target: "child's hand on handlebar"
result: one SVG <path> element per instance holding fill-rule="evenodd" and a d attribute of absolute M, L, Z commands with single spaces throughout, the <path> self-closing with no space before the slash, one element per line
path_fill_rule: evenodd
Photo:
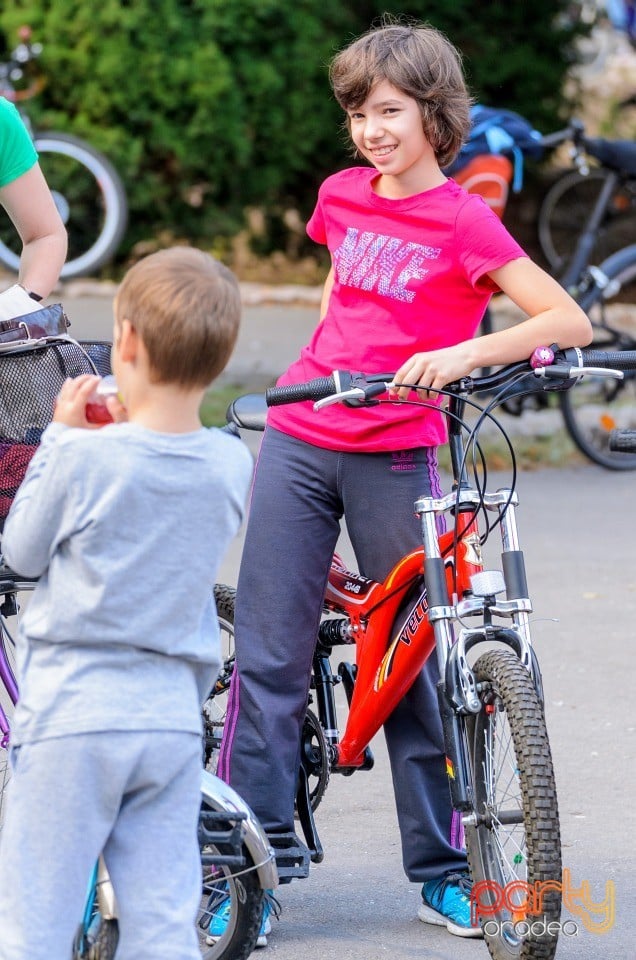
<path fill-rule="evenodd" d="M 401 383 L 418 384 L 424 394 L 428 389 L 441 390 L 447 384 L 466 376 L 477 366 L 474 359 L 474 341 L 465 341 L 449 348 L 413 354 L 397 371 L 394 378 L 394 385 L 389 390 L 390 395 L 403 399 L 407 398 L 411 388 L 396 386 Z"/>

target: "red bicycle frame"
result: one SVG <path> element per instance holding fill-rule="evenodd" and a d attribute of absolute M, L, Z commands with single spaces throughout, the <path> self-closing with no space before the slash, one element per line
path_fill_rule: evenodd
<path fill-rule="evenodd" d="M 425 555 L 422 547 L 401 558 L 381 584 L 346 570 L 338 556 L 333 559 L 324 603 L 326 609 L 346 616 L 350 623 L 351 640 L 356 644 L 357 673 L 344 734 L 336 746 L 337 760 L 333 769 L 362 766 L 366 747 L 412 684 L 436 645 L 433 625 L 429 620 L 427 595 L 424 585 Z M 470 585 L 470 576 L 482 569 L 478 532 L 474 513 L 459 513 L 455 528 L 439 536 L 439 547 L 444 563 L 449 596 L 462 596 Z M 404 603 L 415 584 L 419 593 L 404 610 Z"/>

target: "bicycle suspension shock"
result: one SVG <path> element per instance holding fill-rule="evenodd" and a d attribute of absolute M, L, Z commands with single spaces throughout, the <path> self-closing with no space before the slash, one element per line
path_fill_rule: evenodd
<path fill-rule="evenodd" d="M 320 625 L 318 635 L 319 643 L 329 649 L 336 645 L 349 644 L 353 642 L 351 634 L 351 626 L 348 618 L 342 617 L 323 620 Z"/>

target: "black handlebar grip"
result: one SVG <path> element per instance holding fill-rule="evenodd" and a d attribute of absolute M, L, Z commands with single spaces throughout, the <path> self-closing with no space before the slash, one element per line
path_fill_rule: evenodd
<path fill-rule="evenodd" d="M 608 444 L 610 450 L 615 452 L 636 453 L 636 429 L 615 429 L 610 432 Z"/>
<path fill-rule="evenodd" d="M 303 401 L 317 401 L 338 392 L 334 376 L 316 378 L 312 380 L 301 383 L 268 388 L 265 395 L 267 405 L 272 406 Z"/>
<path fill-rule="evenodd" d="M 582 349 L 581 354 L 584 366 L 594 366 L 607 369 L 630 370 L 636 370 L 636 350 L 616 351 L 606 351 L 591 349 Z M 566 356 L 569 352 L 570 351 L 566 351 Z"/>

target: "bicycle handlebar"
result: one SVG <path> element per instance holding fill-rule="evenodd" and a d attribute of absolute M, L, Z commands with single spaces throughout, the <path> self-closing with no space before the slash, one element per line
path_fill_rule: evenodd
<path fill-rule="evenodd" d="M 544 135 L 536 142 L 541 146 L 547 149 L 552 149 L 569 140 L 573 141 L 577 147 L 583 138 L 585 128 L 583 122 L 577 119 L 572 119 L 567 127 L 549 134 Z"/>
<path fill-rule="evenodd" d="M 595 349 L 570 348 L 563 351 L 551 348 L 538 348 L 529 360 L 509 364 L 493 374 L 483 377 L 467 377 L 446 386 L 444 392 L 458 396 L 490 391 L 518 380 L 522 374 L 533 375 L 544 380 L 544 390 L 562 389 L 564 385 L 570 386 L 583 376 L 590 374 L 620 378 L 623 371 L 636 370 L 636 351 L 602 351 Z M 350 405 L 361 405 L 384 393 L 393 382 L 393 375 L 382 373 L 369 375 L 345 371 L 334 371 L 332 375 L 300 383 L 268 388 L 265 395 L 267 405 L 272 406 L 305 401 L 342 401 Z"/>

